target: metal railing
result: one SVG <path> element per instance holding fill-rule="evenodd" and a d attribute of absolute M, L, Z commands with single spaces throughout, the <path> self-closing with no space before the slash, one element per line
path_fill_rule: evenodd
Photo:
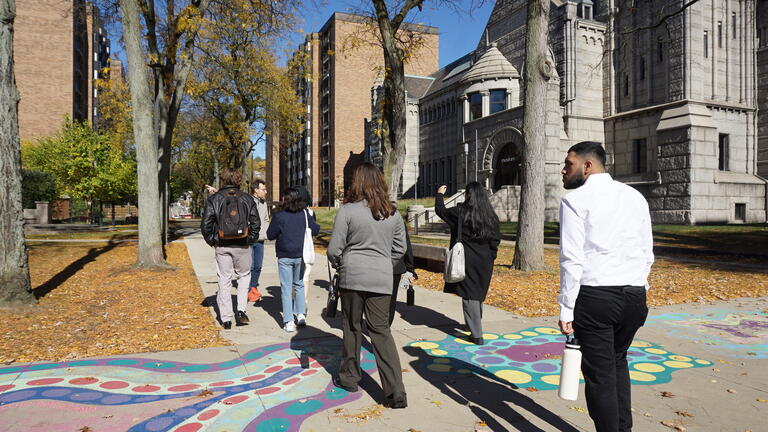
<path fill-rule="evenodd" d="M 407 219 L 408 224 L 414 227 L 415 235 L 419 235 L 419 220 L 423 217 L 426 225 L 433 223 L 434 222 L 430 222 L 430 213 L 435 213 L 436 217 L 435 209 L 434 207 L 430 207 L 424 209 L 424 210 L 415 214 Z M 460 189 L 453 195 L 447 199 L 443 200 L 446 207 L 451 207 L 456 204 L 459 198 L 463 198 L 464 190 Z"/>

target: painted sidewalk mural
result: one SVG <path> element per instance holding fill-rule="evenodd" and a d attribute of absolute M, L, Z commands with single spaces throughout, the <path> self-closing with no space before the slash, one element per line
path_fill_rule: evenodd
<path fill-rule="evenodd" d="M 79 430 L 86 425 L 92 430 L 165 431 L 191 432 L 196 431 L 298 431 L 302 422 L 313 414 L 360 398 L 362 393 L 351 394 L 330 384 L 330 375 L 339 366 L 340 340 L 271 345 L 253 350 L 239 358 L 221 363 L 201 364 L 162 361 L 143 358 L 112 358 L 0 368 L 0 419 L 8 410 L 13 410 L 15 418 L 27 419 L 28 423 L 13 425 L 14 430 Z M 369 374 L 377 370 L 371 352 L 364 351 L 361 367 Z M 58 413 L 50 418 L 40 418 L 40 412 Z"/>
<path fill-rule="evenodd" d="M 505 334 L 484 333 L 486 345 L 478 346 L 464 339 L 464 334 L 451 335 L 440 341 L 420 341 L 411 343 L 410 346 L 419 348 L 429 355 L 431 362 L 425 366 L 429 371 L 445 373 L 486 375 L 491 374 L 500 379 L 523 388 L 532 387 L 538 390 L 556 390 L 559 384 L 560 364 L 565 338 L 557 329 L 549 327 L 532 327 L 518 332 Z M 712 365 L 710 361 L 672 353 L 655 344 L 635 339 L 628 353 L 631 384 L 658 384 L 670 382 L 673 370 L 702 367 Z"/>
<path fill-rule="evenodd" d="M 668 329 L 671 336 L 700 342 L 705 347 L 710 347 L 720 354 L 742 358 L 768 358 L 768 313 L 756 311 L 730 311 L 717 309 L 698 314 L 680 313 L 671 313 L 650 317 L 645 324 Z"/>

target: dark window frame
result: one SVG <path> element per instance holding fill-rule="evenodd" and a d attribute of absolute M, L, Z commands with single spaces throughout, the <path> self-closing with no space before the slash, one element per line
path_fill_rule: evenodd
<path fill-rule="evenodd" d="M 730 143 L 729 134 L 725 134 L 721 133 L 718 137 L 718 170 L 723 171 L 730 171 L 729 165 L 730 147 Z"/>
<path fill-rule="evenodd" d="M 639 138 L 637 139 L 633 139 L 632 144 L 632 173 L 636 174 L 647 173 L 648 171 L 648 153 L 647 138 Z"/>

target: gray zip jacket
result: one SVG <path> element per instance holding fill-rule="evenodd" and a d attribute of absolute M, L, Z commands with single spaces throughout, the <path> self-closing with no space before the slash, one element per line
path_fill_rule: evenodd
<path fill-rule="evenodd" d="M 384 294 L 391 294 L 393 285 L 393 262 L 401 258 L 406 250 L 405 228 L 402 218 L 398 213 L 383 220 L 375 220 L 365 200 L 343 205 L 336 215 L 332 235 L 327 252 L 328 259 L 337 270 L 340 278 L 340 288 Z"/>
<path fill-rule="evenodd" d="M 267 231 L 269 224 L 269 209 L 267 204 L 265 200 L 261 200 L 254 197 L 254 199 L 261 223 L 261 229 L 259 233 L 258 241 L 263 241 L 267 240 Z"/>

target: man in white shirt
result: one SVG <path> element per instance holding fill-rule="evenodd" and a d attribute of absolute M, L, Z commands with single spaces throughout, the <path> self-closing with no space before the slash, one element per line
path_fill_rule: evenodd
<path fill-rule="evenodd" d="M 638 191 L 613 179 L 605 170 L 605 151 L 599 142 L 582 142 L 570 147 L 562 171 L 564 188 L 572 191 L 563 197 L 560 207 L 560 294 L 557 299 L 561 307 L 559 326 L 564 335 L 574 333 L 580 343 L 583 356 L 582 370 L 586 383 L 585 390 L 588 410 L 598 432 L 631 431 L 632 425 L 630 383 L 627 359 L 627 351 L 638 329 L 644 324 L 648 311 L 646 304 L 647 278 L 654 260 L 651 222 L 647 202 Z"/>

